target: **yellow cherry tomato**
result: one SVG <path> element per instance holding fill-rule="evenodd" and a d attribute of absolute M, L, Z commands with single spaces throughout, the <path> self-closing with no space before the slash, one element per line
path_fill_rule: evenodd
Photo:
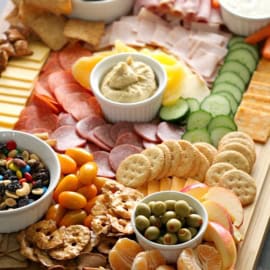
<path fill-rule="evenodd" d="M 86 150 L 82 148 L 78 147 L 74 147 L 72 148 L 68 148 L 65 152 L 65 154 L 69 156 L 76 161 L 77 165 L 79 166 L 84 165 L 82 164 L 89 162 L 94 160 L 92 159 L 94 159 L 92 154 Z"/>
<path fill-rule="evenodd" d="M 66 213 L 61 220 L 59 224 L 61 226 L 68 226 L 78 224 L 83 224 L 85 219 L 87 216 L 87 212 L 81 209 L 80 209 L 78 210 L 71 210 Z"/>
<path fill-rule="evenodd" d="M 65 154 L 61 154 L 57 153 L 57 156 L 60 163 L 62 175 L 63 174 L 75 173 L 77 170 L 77 164 L 73 158 Z"/>
<path fill-rule="evenodd" d="M 94 162 L 88 162 L 84 164 L 83 164 L 78 171 L 77 175 L 78 175 L 79 182 L 84 185 L 88 185 L 92 184 L 97 174 L 98 168 L 96 163 Z"/>
<path fill-rule="evenodd" d="M 86 197 L 87 200 L 89 200 L 97 195 L 97 187 L 93 184 L 89 185 L 83 186 L 77 189 L 77 192 L 81 194 L 85 197 Z"/>
<path fill-rule="evenodd" d="M 65 208 L 74 210 L 83 208 L 86 206 L 87 202 L 86 198 L 81 194 L 77 192 L 71 191 L 64 191 L 59 194 L 58 199 L 60 205 Z"/>
<path fill-rule="evenodd" d="M 66 209 L 64 208 L 59 204 L 55 204 L 51 206 L 50 206 L 46 214 L 45 219 L 50 220 L 50 219 L 55 221 L 57 224 L 58 226 L 65 213 L 66 213 Z"/>

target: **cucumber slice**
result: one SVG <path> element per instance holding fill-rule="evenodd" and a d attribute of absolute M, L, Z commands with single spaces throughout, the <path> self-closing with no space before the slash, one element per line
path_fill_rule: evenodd
<path fill-rule="evenodd" d="M 244 65 L 246 65 L 250 72 L 251 73 L 253 73 L 256 68 L 257 64 L 257 62 L 253 55 L 246 49 L 237 49 L 230 51 L 227 55 L 225 61 L 234 60 L 241 62 Z"/>
<path fill-rule="evenodd" d="M 230 71 L 226 71 L 219 75 L 218 76 L 215 81 L 214 83 L 214 87 L 217 83 L 226 82 L 228 82 L 235 85 L 236 86 L 243 92 L 244 92 L 246 88 L 246 84 L 245 83 L 241 78 L 240 76 L 235 73 Z"/>
<path fill-rule="evenodd" d="M 244 42 L 244 37 L 240 36 L 236 36 L 232 37 L 228 43 L 227 47 L 230 49 L 234 44 L 240 43 Z"/>
<path fill-rule="evenodd" d="M 201 105 L 201 109 L 206 111 L 212 114 L 213 117 L 219 115 L 229 115 L 231 112 L 231 107 L 229 102 L 228 99 L 222 96 L 214 94 L 214 95 L 207 96 L 202 102 Z"/>
<path fill-rule="evenodd" d="M 187 102 L 183 99 L 178 99 L 176 103 L 172 105 L 168 106 L 162 106 L 160 110 L 159 115 L 162 120 L 169 121 L 179 121 L 185 118 L 187 115 L 189 111 L 189 107 Z"/>
<path fill-rule="evenodd" d="M 206 128 L 207 127 L 209 123 L 212 118 L 212 115 L 208 112 L 202 110 L 198 110 L 190 114 L 187 121 L 187 130 L 198 129 L 202 128 Z"/>
<path fill-rule="evenodd" d="M 224 115 L 220 115 L 213 118 L 212 119 L 207 127 L 210 134 L 215 129 L 219 127 L 223 127 L 231 129 L 232 131 L 236 131 L 237 129 L 237 127 L 233 119 L 229 116 Z"/>
<path fill-rule="evenodd" d="M 236 73 L 245 83 L 247 85 L 248 82 L 250 81 L 251 75 L 247 67 L 239 62 L 234 60 L 230 60 L 232 61 L 226 61 L 220 70 L 219 73 L 222 74 L 222 73 L 227 71 Z"/>
<path fill-rule="evenodd" d="M 217 95 L 220 91 L 224 92 L 224 91 L 229 93 L 233 95 L 233 96 L 239 105 L 240 101 L 241 103 L 242 97 L 242 93 L 239 89 L 239 88 L 232 84 L 227 82 L 223 82 L 225 83 L 219 83 L 215 85 L 212 91 L 212 93 L 216 93 Z"/>
<path fill-rule="evenodd" d="M 221 138 L 226 134 L 233 131 L 229 128 L 225 127 L 218 127 L 216 128 L 211 131 L 210 138 L 212 142 L 212 144 L 216 147 L 218 147 L 218 144 Z"/>
<path fill-rule="evenodd" d="M 199 110 L 200 106 L 200 104 L 198 100 L 194 98 L 185 98 L 185 101 L 188 103 L 189 107 L 189 111 L 192 112 Z"/>
<path fill-rule="evenodd" d="M 236 49 L 245 49 L 249 51 L 253 56 L 256 60 L 257 61 L 258 61 L 260 57 L 258 49 L 256 46 L 253 46 L 244 42 L 234 43 L 230 48 L 230 51 L 232 51 Z"/>
<path fill-rule="evenodd" d="M 220 95 L 225 97 L 229 100 L 231 108 L 232 113 L 235 114 L 237 110 L 238 106 L 238 104 L 234 97 L 231 93 L 224 91 L 220 91 L 215 94 Z"/>
<path fill-rule="evenodd" d="M 183 134 L 182 139 L 186 140 L 192 143 L 199 142 L 206 142 L 210 144 L 211 144 L 211 140 L 210 135 L 207 130 L 208 129 L 205 128 L 201 129 L 195 129 L 188 131 L 187 131 Z"/>

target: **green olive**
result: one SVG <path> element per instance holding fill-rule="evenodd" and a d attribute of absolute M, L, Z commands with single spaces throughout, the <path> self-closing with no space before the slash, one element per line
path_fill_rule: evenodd
<path fill-rule="evenodd" d="M 187 217 L 190 213 L 191 209 L 189 205 L 186 201 L 182 200 L 178 200 L 175 204 L 175 211 L 178 217 Z"/>
<path fill-rule="evenodd" d="M 153 206 L 155 203 L 155 201 L 150 201 L 148 204 L 148 205 L 150 208 L 152 212 Z"/>
<path fill-rule="evenodd" d="M 188 228 L 191 233 L 192 237 L 193 237 L 197 234 L 198 230 L 196 228 L 192 227 L 188 227 Z"/>
<path fill-rule="evenodd" d="M 150 217 L 151 213 L 151 210 L 148 204 L 144 203 L 139 203 L 136 208 L 135 213 L 136 216 L 140 215 L 144 215 L 146 217 Z"/>
<path fill-rule="evenodd" d="M 147 217 L 146 217 L 143 215 L 138 215 L 135 219 L 135 224 L 136 228 L 140 231 L 143 231 L 150 226 L 150 222 Z"/>
<path fill-rule="evenodd" d="M 174 200 L 167 200 L 165 201 L 166 207 L 167 212 L 169 210 L 173 210 L 174 212 L 175 208 L 175 205 L 176 201 Z"/>
<path fill-rule="evenodd" d="M 164 214 L 166 210 L 166 206 L 165 202 L 161 201 L 156 201 L 154 205 L 153 203 L 152 209 L 152 213 L 156 216 L 159 216 Z"/>
<path fill-rule="evenodd" d="M 190 230 L 189 230 L 186 228 L 181 228 L 178 232 L 177 234 L 179 242 L 182 242 L 180 243 L 188 241 L 192 238 L 192 234 L 191 234 Z"/>
<path fill-rule="evenodd" d="M 161 218 L 162 224 L 166 224 L 170 219 L 175 218 L 176 218 L 176 213 L 173 211 L 168 211 L 164 213 L 164 214 Z"/>
<path fill-rule="evenodd" d="M 154 226 L 150 226 L 145 230 L 144 235 L 147 239 L 153 241 L 157 240 L 160 236 L 160 231 L 158 227 Z"/>
<path fill-rule="evenodd" d="M 159 228 L 160 228 L 162 224 L 161 225 L 161 221 L 159 217 L 152 215 L 149 217 L 150 224 Z"/>
<path fill-rule="evenodd" d="M 201 216 L 197 214 L 190 214 L 186 219 L 186 223 L 188 226 L 197 228 L 201 226 L 203 222 L 203 220 Z"/>
<path fill-rule="evenodd" d="M 169 233 L 165 233 L 163 237 L 163 244 L 168 245 L 172 245 L 177 244 L 178 240 L 177 235 L 173 233 L 167 232 Z"/>
<path fill-rule="evenodd" d="M 182 226 L 181 221 L 175 218 L 173 218 L 169 220 L 168 221 L 166 224 L 167 231 L 170 232 L 174 233 L 178 231 L 181 227 Z"/>

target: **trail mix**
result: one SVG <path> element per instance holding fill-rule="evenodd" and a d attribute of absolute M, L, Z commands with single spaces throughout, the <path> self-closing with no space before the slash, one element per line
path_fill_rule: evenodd
<path fill-rule="evenodd" d="M 0 210 L 6 210 L 21 207 L 30 204 L 40 198 L 47 190 L 50 180 L 50 175 L 48 169 L 37 154 L 29 152 L 28 150 L 18 148 L 16 141 L 11 140 L 4 143 L 0 143 Z"/>

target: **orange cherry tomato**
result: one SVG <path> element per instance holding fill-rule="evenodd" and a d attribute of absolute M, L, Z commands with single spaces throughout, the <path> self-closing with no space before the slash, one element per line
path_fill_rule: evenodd
<path fill-rule="evenodd" d="M 97 188 L 99 194 L 100 192 L 101 194 L 101 189 L 105 183 L 108 179 L 104 177 L 101 177 L 97 176 L 93 181 L 93 185 L 94 183 Z"/>
<path fill-rule="evenodd" d="M 71 191 L 64 191 L 60 193 L 58 197 L 59 204 L 65 208 L 74 210 L 83 208 L 86 206 L 87 202 L 86 198 L 81 194 L 77 192 Z"/>
<path fill-rule="evenodd" d="M 93 217 L 91 214 L 87 216 L 84 220 L 83 224 L 89 228 L 91 227 L 91 223 L 93 219 Z"/>
<path fill-rule="evenodd" d="M 77 175 L 78 175 L 79 182 L 84 185 L 88 185 L 92 184 L 97 174 L 98 168 L 96 163 L 94 162 L 88 162 L 84 164 L 79 168 Z"/>
<path fill-rule="evenodd" d="M 77 192 L 81 194 L 85 197 L 86 197 L 87 200 L 89 200 L 97 195 L 97 187 L 93 184 L 85 186 L 84 186 L 77 189 Z"/>
<path fill-rule="evenodd" d="M 84 208 L 85 211 L 89 214 L 90 214 L 91 210 L 95 203 L 98 197 L 99 196 L 96 196 L 94 197 L 88 201 L 85 207 Z"/>
<path fill-rule="evenodd" d="M 79 181 L 76 175 L 74 174 L 68 174 L 61 180 L 60 181 L 57 186 L 54 192 L 53 197 L 55 201 L 58 201 L 59 194 L 64 191 L 76 191 L 78 188 Z"/>
<path fill-rule="evenodd" d="M 62 206 L 58 204 L 55 204 L 51 206 L 50 205 L 49 209 L 48 209 L 46 214 L 45 219 L 50 220 L 48 219 L 54 220 L 57 224 L 58 226 L 61 219 L 62 219 L 66 212 L 66 209 L 62 207 Z"/>
<path fill-rule="evenodd" d="M 67 155 L 63 154 L 61 154 L 57 153 L 57 156 L 60 163 L 62 175 L 63 174 L 75 173 L 77 170 L 77 164 L 75 160 L 71 157 Z"/>
<path fill-rule="evenodd" d="M 93 155 L 86 150 L 82 148 L 76 147 L 72 147 L 74 148 L 70 148 L 66 149 L 65 154 L 69 156 L 75 160 L 78 165 L 79 166 L 83 165 L 83 164 L 94 160 Z"/>
<path fill-rule="evenodd" d="M 87 212 L 81 209 L 80 209 L 78 210 L 71 210 L 66 213 L 61 220 L 59 224 L 61 226 L 68 226 L 76 224 L 83 224 L 84 221 L 87 216 Z"/>

